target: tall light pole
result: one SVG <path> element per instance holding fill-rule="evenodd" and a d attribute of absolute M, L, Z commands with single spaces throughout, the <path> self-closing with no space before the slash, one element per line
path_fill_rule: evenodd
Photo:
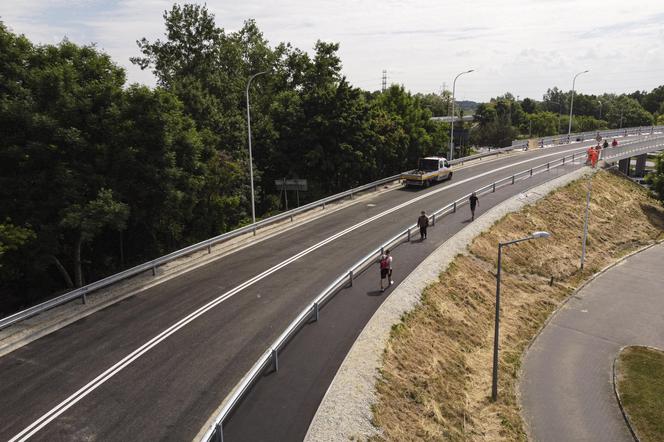
<path fill-rule="evenodd" d="M 452 107 L 452 113 L 451 115 L 452 117 L 450 135 L 450 143 L 449 160 L 453 160 L 454 142 L 453 137 L 454 129 L 455 111 L 454 113 L 455 97 L 455 85 L 457 80 L 461 75 L 473 72 L 475 69 L 471 69 L 460 73 L 454 78 L 453 84 Z"/>
<path fill-rule="evenodd" d="M 623 121 L 623 110 L 621 107 L 620 112 L 620 129 L 622 129 Z"/>
<path fill-rule="evenodd" d="M 498 355 L 499 333 L 500 311 L 500 294 L 501 272 L 502 247 L 514 244 L 521 242 L 539 238 L 548 238 L 551 233 L 544 231 L 535 231 L 531 236 L 506 242 L 499 242 L 498 247 L 498 260 L 496 280 L 497 280 L 496 290 L 495 313 L 495 323 L 494 338 L 493 359 L 492 382 L 492 399 L 495 403 L 497 399 L 498 393 Z"/>
<path fill-rule="evenodd" d="M 585 70 L 576 74 L 573 79 L 573 85 L 571 98 L 570 107 L 569 125 L 568 130 L 568 139 L 571 134 L 572 121 L 573 111 L 573 104 L 575 89 L 575 82 L 577 77 L 582 74 L 589 72 L 589 70 Z"/>
<path fill-rule="evenodd" d="M 582 246 L 582 250 L 580 262 L 580 269 L 583 270 L 584 268 L 588 230 L 589 214 L 589 208 L 591 196 L 592 185 L 592 175 L 590 175 L 588 181 L 588 185 L 586 199 L 586 203 L 585 212 L 583 233 Z"/>
<path fill-rule="evenodd" d="M 254 191 L 253 172 L 252 147 L 251 127 L 250 106 L 249 90 L 251 83 L 253 79 L 260 75 L 267 73 L 269 71 L 261 71 L 249 77 L 246 88 L 246 97 L 247 119 L 248 139 L 249 161 L 250 171 L 251 193 L 252 219 L 252 224 L 256 224 L 255 209 Z M 255 228 L 254 233 L 255 235 Z"/>

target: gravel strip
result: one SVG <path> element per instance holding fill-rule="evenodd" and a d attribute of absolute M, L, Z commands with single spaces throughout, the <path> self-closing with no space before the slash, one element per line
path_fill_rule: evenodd
<path fill-rule="evenodd" d="M 551 192 L 592 172 L 590 168 L 584 167 L 513 197 L 487 211 L 466 227 L 445 242 L 415 269 L 389 296 L 366 325 L 343 362 L 321 403 L 305 437 L 305 442 L 336 442 L 340 440 L 364 440 L 380 432 L 373 426 L 371 406 L 376 403 L 375 382 L 382 363 L 382 355 L 393 325 L 399 323 L 403 314 L 411 310 L 419 303 L 421 294 L 427 286 L 437 281 L 441 272 L 445 270 L 458 254 L 466 254 L 468 246 L 476 236 L 489 229 L 499 220 L 509 213 L 517 211 L 536 202 Z"/>

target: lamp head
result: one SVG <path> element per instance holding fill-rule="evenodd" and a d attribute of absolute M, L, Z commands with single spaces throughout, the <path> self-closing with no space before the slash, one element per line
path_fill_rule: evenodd
<path fill-rule="evenodd" d="M 536 231 L 532 233 L 532 237 L 535 238 L 547 238 L 551 236 L 551 235 L 549 232 L 545 231 Z"/>

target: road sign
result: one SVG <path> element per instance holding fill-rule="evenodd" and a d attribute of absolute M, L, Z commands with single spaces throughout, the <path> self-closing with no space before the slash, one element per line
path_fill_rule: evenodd
<path fill-rule="evenodd" d="M 280 180 L 275 180 L 275 185 L 281 190 L 308 191 L 308 184 L 306 179 L 282 179 Z"/>

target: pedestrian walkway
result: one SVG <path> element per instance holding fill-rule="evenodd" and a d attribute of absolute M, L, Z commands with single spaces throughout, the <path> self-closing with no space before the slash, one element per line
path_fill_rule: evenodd
<path fill-rule="evenodd" d="M 524 414 L 532 439 L 539 442 L 556 441 L 633 441 L 622 416 L 612 387 L 612 364 L 621 347 L 629 345 L 648 345 L 664 349 L 664 245 L 660 244 L 633 256 L 601 275 L 577 293 L 553 318 L 533 344 L 525 356 L 520 387 Z"/>

